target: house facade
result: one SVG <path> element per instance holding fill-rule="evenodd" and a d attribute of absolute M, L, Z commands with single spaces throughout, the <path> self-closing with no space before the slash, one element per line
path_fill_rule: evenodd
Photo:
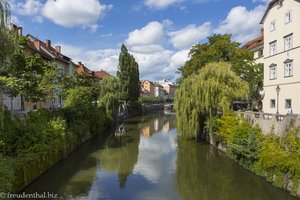
<path fill-rule="evenodd" d="M 264 69 L 264 88 L 263 111 L 267 113 L 287 114 L 292 109 L 293 113 L 300 114 L 300 25 L 300 2 L 296 0 L 271 0 L 269 5 L 261 21 L 264 29 L 264 55 L 263 59 Z"/>
<path fill-rule="evenodd" d="M 141 82 L 140 80 L 141 88 L 141 96 L 147 97 L 151 97 L 151 98 L 155 97 L 155 86 L 153 82 L 148 80 L 142 80 Z"/>

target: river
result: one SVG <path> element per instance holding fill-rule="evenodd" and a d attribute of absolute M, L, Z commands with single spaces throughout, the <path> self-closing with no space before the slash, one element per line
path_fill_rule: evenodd
<path fill-rule="evenodd" d="M 262 178 L 244 169 L 215 148 L 209 145 L 178 140 L 175 125 L 175 115 L 162 115 L 160 116 L 149 116 L 132 119 L 127 122 L 123 131 L 107 133 L 107 136 L 96 136 L 70 155 L 67 159 L 57 164 L 25 189 L 24 193 L 39 193 L 48 192 L 56 194 L 63 199 L 84 199 L 140 200 L 219 200 L 288 200 L 296 199 L 283 190 L 276 188 Z"/>

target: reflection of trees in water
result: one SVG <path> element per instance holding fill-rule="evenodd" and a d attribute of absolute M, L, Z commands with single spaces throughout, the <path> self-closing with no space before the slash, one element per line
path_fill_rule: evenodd
<path fill-rule="evenodd" d="M 233 161 L 227 158 L 223 153 L 208 145 L 203 145 L 187 141 L 183 141 L 179 139 L 178 144 L 177 166 L 176 173 L 176 189 L 183 199 L 188 200 L 203 200 L 220 199 L 224 200 L 241 199 L 245 200 L 260 199 L 292 199 L 288 194 L 278 190 L 261 178 L 244 169 Z"/>
<path fill-rule="evenodd" d="M 99 153 L 99 157 L 101 160 L 100 164 L 102 168 L 106 171 L 111 172 L 116 172 L 119 177 L 119 184 L 120 188 L 124 188 L 127 180 L 127 177 L 131 174 L 136 163 L 137 162 L 138 154 L 139 135 L 134 132 L 127 132 L 124 136 L 114 137 L 110 138 L 107 142 L 107 147 Z"/>

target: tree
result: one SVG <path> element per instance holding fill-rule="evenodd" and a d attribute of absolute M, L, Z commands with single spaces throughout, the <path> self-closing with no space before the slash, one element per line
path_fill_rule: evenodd
<path fill-rule="evenodd" d="M 112 120 L 117 111 L 119 104 L 120 97 L 120 93 L 119 93 L 121 85 L 119 79 L 115 77 L 108 77 L 104 78 L 100 86 L 99 105 L 101 107 L 105 108 L 106 114 Z"/>
<path fill-rule="evenodd" d="M 0 72 L 5 68 L 10 60 L 9 56 L 11 55 L 15 48 L 16 47 L 14 38 L 10 31 L 8 27 L 10 23 L 10 18 L 11 14 L 10 9 L 10 5 L 8 1 L 4 0 L 0 0 Z M 3 127 L 4 108 L 3 105 L 3 90 L 2 86 L 3 86 L 5 81 L 4 77 L 0 76 L 0 123 L 0 128 Z"/>
<path fill-rule="evenodd" d="M 131 101 L 137 101 L 140 95 L 140 89 L 139 70 L 139 66 L 132 55 L 130 54 L 124 44 L 123 44 L 121 48 L 121 52 L 119 56 L 119 60 L 117 76 L 120 80 L 121 84 L 121 98 L 122 100 Z"/>
<path fill-rule="evenodd" d="M 259 92 L 263 86 L 263 66 L 254 63 L 253 56 L 251 52 L 246 49 L 240 47 L 240 43 L 231 40 L 231 35 L 227 34 L 223 35 L 218 34 L 208 37 L 208 42 L 203 44 L 197 44 L 190 49 L 189 55 L 191 59 L 185 63 L 186 64 L 179 69 L 182 75 L 181 81 L 186 78 L 190 76 L 199 72 L 199 69 L 203 68 L 205 65 L 211 62 L 229 62 L 231 65 L 233 71 L 241 78 L 248 83 L 249 87 L 249 96 L 250 100 L 259 100 Z"/>
<path fill-rule="evenodd" d="M 205 120 L 205 117 L 210 117 L 215 115 L 219 112 L 225 113 L 229 110 L 231 105 L 234 100 L 239 98 L 243 99 L 247 98 L 248 92 L 248 87 L 247 83 L 241 80 L 231 69 L 231 63 L 219 62 L 217 63 L 211 63 L 206 65 L 195 74 L 183 80 L 179 87 L 177 89 L 175 95 L 175 107 L 177 114 L 177 121 L 178 129 L 186 138 L 196 138 L 203 127 L 200 126 L 200 122 Z"/>

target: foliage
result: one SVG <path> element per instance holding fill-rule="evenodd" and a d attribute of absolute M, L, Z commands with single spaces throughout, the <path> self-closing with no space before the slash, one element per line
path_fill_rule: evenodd
<path fill-rule="evenodd" d="M 189 55 L 191 59 L 185 63 L 186 64 L 179 69 L 182 75 L 180 82 L 196 73 L 206 65 L 211 62 L 228 62 L 232 65 L 232 70 L 241 78 L 248 83 L 249 89 L 249 98 L 259 100 L 259 92 L 263 86 L 263 66 L 260 64 L 256 64 L 253 59 L 253 54 L 249 51 L 243 48 L 240 48 L 240 43 L 231 40 L 231 35 L 227 34 L 223 35 L 218 34 L 208 37 L 208 42 L 203 44 L 198 44 L 194 45 L 190 51 Z"/>
<path fill-rule="evenodd" d="M 298 129 L 293 129 L 289 131 L 281 138 L 272 132 L 266 136 L 263 142 L 260 157 L 259 163 L 261 167 L 265 170 L 271 170 L 276 168 L 284 173 L 290 173 L 300 178 L 300 139 L 296 137 L 298 133 Z"/>
<path fill-rule="evenodd" d="M 120 96 L 120 92 L 121 85 L 119 79 L 114 77 L 107 77 L 105 78 L 104 78 L 100 86 L 100 90 L 99 101 L 98 103 L 100 108 L 101 107 L 104 108 L 107 116 L 112 120 L 117 110 L 119 105 Z"/>
<path fill-rule="evenodd" d="M 179 131 L 187 138 L 194 138 L 198 136 L 200 130 L 200 126 L 199 124 L 201 116 L 212 116 L 221 111 L 224 113 L 230 108 L 230 106 L 235 99 L 247 97 L 248 87 L 246 83 L 244 82 L 232 71 L 229 63 L 219 62 L 221 63 L 210 63 L 200 70 L 198 74 L 193 75 L 183 81 L 176 91 L 175 96 L 175 108 L 177 112 L 177 126 Z"/>
<path fill-rule="evenodd" d="M 120 80 L 121 84 L 121 98 L 122 100 L 133 101 L 137 101 L 140 95 L 140 89 L 139 70 L 139 66 L 135 59 L 128 51 L 124 44 L 123 44 L 121 48 L 121 52 L 119 56 L 119 60 L 117 76 Z"/>
<path fill-rule="evenodd" d="M 261 146 L 262 138 L 262 134 L 261 130 L 257 127 L 253 127 L 244 120 L 242 120 L 238 125 L 234 126 L 227 143 L 227 154 L 236 161 L 238 162 L 247 168 L 251 168 L 253 165 L 258 159 L 259 154 Z"/>

